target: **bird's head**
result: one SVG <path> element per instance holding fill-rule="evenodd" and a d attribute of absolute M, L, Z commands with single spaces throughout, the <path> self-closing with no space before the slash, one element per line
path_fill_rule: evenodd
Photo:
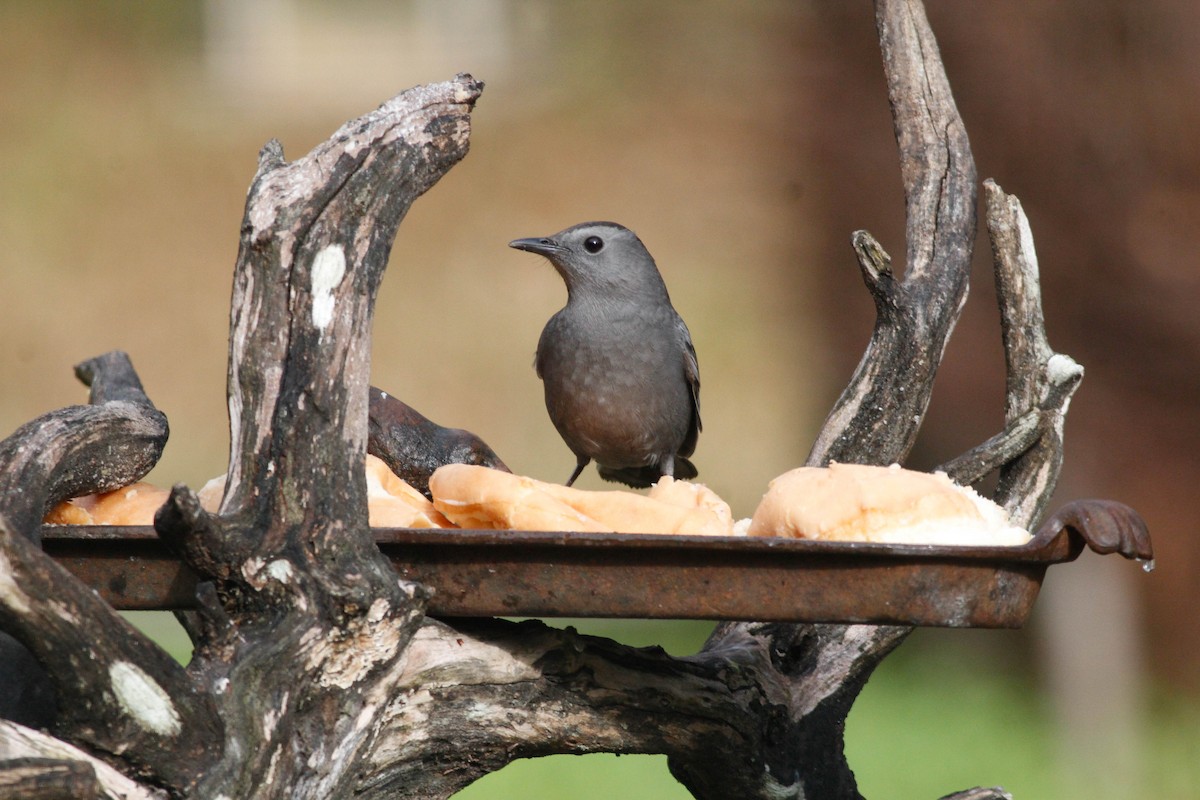
<path fill-rule="evenodd" d="M 547 237 L 517 239 L 509 243 L 510 247 L 542 255 L 550 261 L 565 281 L 570 295 L 597 295 L 613 298 L 625 296 L 636 298 L 665 296 L 666 290 L 653 258 L 634 232 L 618 224 L 610 222 L 584 222 Z"/>

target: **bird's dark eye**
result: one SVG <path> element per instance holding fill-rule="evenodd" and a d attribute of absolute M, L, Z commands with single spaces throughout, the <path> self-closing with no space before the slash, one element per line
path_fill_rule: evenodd
<path fill-rule="evenodd" d="M 591 236 L 584 240 L 583 245 L 586 251 L 593 254 L 598 253 L 604 246 L 604 241 L 600 238 L 596 236 Z"/>

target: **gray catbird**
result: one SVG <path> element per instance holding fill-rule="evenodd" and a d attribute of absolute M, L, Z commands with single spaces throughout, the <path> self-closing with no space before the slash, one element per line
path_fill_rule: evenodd
<path fill-rule="evenodd" d="M 553 423 L 578 461 L 566 485 L 570 486 L 590 461 L 596 460 L 601 477 L 642 489 L 666 475 L 690 480 L 698 473 L 688 458 L 694 451 L 700 429 L 698 364 L 689 331 L 673 307 L 665 285 L 649 252 L 633 231 L 612 222 L 585 222 L 545 238 L 516 239 L 509 246 L 545 256 L 565 280 L 569 301 L 543 328 L 534 365 L 544 384 L 546 405 Z"/>

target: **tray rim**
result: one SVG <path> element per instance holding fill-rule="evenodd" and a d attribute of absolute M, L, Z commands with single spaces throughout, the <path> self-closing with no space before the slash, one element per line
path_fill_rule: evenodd
<path fill-rule="evenodd" d="M 689 534 L 513 530 L 509 529 L 419 528 L 376 527 L 371 529 L 377 544 L 386 548 L 443 546 L 447 547 L 522 548 L 645 549 L 695 553 L 705 552 L 772 553 L 793 556 L 845 556 L 857 554 L 874 558 L 936 560 L 943 559 L 1055 564 L 1075 559 L 1085 544 L 1067 528 L 1042 530 L 1027 543 L 1014 545 L 904 544 L 875 542 L 814 540 L 783 537 L 693 535 Z M 162 542 L 152 525 L 42 525 L 42 542 L 64 543 L 78 541 Z"/>
<path fill-rule="evenodd" d="M 424 582 L 434 590 L 430 609 L 432 616 L 497 616 L 710 619 L 757 619 L 778 622 L 1000 628 L 1021 627 L 1027 620 L 1049 565 L 1074 559 L 1084 545 L 1081 536 L 1064 526 L 1017 546 L 910 545 L 802 540 L 772 537 L 448 529 L 372 528 L 379 549 L 401 576 Z M 49 554 L 72 572 L 92 563 L 77 574 L 120 609 L 174 609 L 191 607 L 183 594 L 198 576 L 161 541 L 152 525 L 135 526 L 43 526 L 43 541 Z M 723 599 L 696 600 L 696 593 L 736 585 L 741 579 L 753 582 Z M 631 588 L 626 575 L 658 576 Z M 782 580 L 795 594 L 772 595 Z M 1003 599 L 991 593 L 1006 585 L 1015 591 Z M 140 590 L 126 595 L 129 580 L 138 581 Z M 849 583 L 861 587 L 839 602 Z"/>

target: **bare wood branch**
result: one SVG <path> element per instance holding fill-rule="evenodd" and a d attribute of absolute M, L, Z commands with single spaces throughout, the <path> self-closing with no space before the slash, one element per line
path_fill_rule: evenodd
<path fill-rule="evenodd" d="M 373 112 L 348 123 L 301 160 L 286 164 L 277 142 L 265 147 L 247 201 L 232 304 L 229 386 L 231 414 L 231 461 L 222 515 L 245 515 L 264 524 L 282 520 L 313 532 L 339 530 L 348 523 L 365 528 L 365 487 L 361 464 L 366 447 L 370 323 L 373 301 L 398 227 L 412 202 L 467 153 L 468 112 L 482 87 L 469 77 L 407 91 Z M 337 509 L 331 519 L 309 519 L 313 507 L 260 488 L 286 484 L 293 478 Z M 291 432 L 286 443 L 268 435 L 277 429 Z"/>
<path fill-rule="evenodd" d="M 1063 429 L 1068 405 L 1083 376 L 1083 368 L 1070 357 L 1055 353 L 1049 346 L 1044 323 L 1036 253 L 1029 223 L 1017 198 L 1007 194 L 991 179 L 984 182 L 987 224 L 993 252 L 995 277 L 1006 363 L 1006 430 L 940 468 L 961 484 L 973 483 L 995 469 L 1001 472 L 994 499 L 1006 508 L 1012 522 L 1031 529 L 1038 522 L 1055 489 L 1063 458 Z"/>
<path fill-rule="evenodd" d="M 299 605 L 323 604 L 336 594 L 336 605 L 362 612 L 396 581 L 368 535 L 363 458 L 366 452 L 369 344 L 374 299 L 398 225 L 413 201 L 467 152 L 468 114 L 482 85 L 467 76 L 454 81 L 410 90 L 342 128 L 305 157 L 287 164 L 277 142 L 264 147 L 247 201 L 232 298 L 229 386 L 231 421 L 230 467 L 219 522 L 208 520 L 178 488 L 171 501 L 175 510 L 161 520 L 163 533 L 177 540 L 191 540 L 191 553 L 208 552 L 197 568 L 206 573 L 238 574 L 252 561 L 275 565 L 293 579 L 280 582 L 271 570 L 252 569 L 243 600 L 288 595 Z"/>
<path fill-rule="evenodd" d="M 119 759 L 128 759 L 133 771 L 185 786 L 190 764 L 220 749 L 221 724 L 207 696 L 197 690 L 182 667 L 174 660 L 0 517 L 0 625 L 33 653 L 53 681 L 60 710 L 54 727 L 62 736 Z"/>
<path fill-rule="evenodd" d="M 90 389 L 90 406 L 72 406 L 51 412 L 17 429 L 0 444 L 0 498 L 4 499 L 3 513 L 12 529 L 35 542 L 39 540 L 42 518 L 51 507 L 66 499 L 91 492 L 112 490 L 139 480 L 158 462 L 168 435 L 167 421 L 146 395 L 127 355 L 116 350 L 76 365 L 75 374 Z M 0 633 L 0 664 L 6 665 L 8 686 L 0 702 L 0 716 L 32 724 L 47 725 L 54 719 L 54 690 L 49 678 L 20 643 L 5 633 Z"/>
<path fill-rule="evenodd" d="M 229 387 L 231 426 L 230 469 L 220 514 L 206 514 L 188 489 L 177 486 L 156 519 L 156 528 L 208 582 L 200 586 L 200 610 L 188 626 L 197 648 L 188 672 L 214 696 L 226 724 L 223 753 L 191 765 L 200 796 L 259 797 L 345 796 L 378 731 L 375 719 L 391 697 L 411 638 L 422 624 L 427 589 L 400 580 L 375 546 L 367 524 L 363 461 L 367 445 L 369 342 L 374 299 L 397 228 L 412 202 L 467 153 L 470 111 L 483 86 L 468 75 L 455 80 L 408 90 L 369 114 L 348 123 L 308 155 L 288 164 L 276 142 L 265 147 L 247 201 L 232 298 Z"/>
<path fill-rule="evenodd" d="M 141 478 L 157 461 L 168 433 L 165 417 L 149 402 L 126 354 L 113 352 L 81 364 L 76 374 L 92 387 L 92 405 L 69 407 L 46 415 L 19 429 L 0 446 L 0 482 L 14 490 L 0 519 L 0 625 L 34 655 L 53 683 L 59 709 L 55 728 L 65 736 L 118 758 L 127 755 L 133 769 L 164 778 L 177 777 L 176 766 L 212 746 L 221 727 L 206 699 L 197 692 L 181 667 L 39 549 L 35 539 L 46 508 L 77 493 L 113 489 Z"/>
<path fill-rule="evenodd" d="M 958 114 L 923 7 L 915 0 L 878 0 L 876 16 L 905 189 L 908 245 L 904 281 L 895 281 L 886 252 L 869 234 L 855 233 L 854 244 L 868 289 L 876 301 L 877 319 L 871 341 L 853 377 L 824 424 L 806 462 L 814 466 L 834 461 L 885 464 L 903 460 L 912 446 L 928 406 L 937 367 L 966 297 L 976 224 L 976 173 L 965 129 Z M 909 634 L 907 627 L 817 626 L 779 626 L 771 630 L 767 651 L 793 653 L 793 661 L 806 664 L 804 675 L 785 677 L 797 697 L 812 689 L 813 682 L 834 687 L 814 709 L 776 721 L 772 738 L 779 750 L 762 772 L 735 785 L 730 763 L 718 758 L 690 763 L 672 762 L 672 770 L 699 798 L 805 796 L 852 798 L 860 797 L 842 751 L 841 726 L 855 697 L 876 665 Z M 750 625 L 719 626 L 706 648 L 716 649 L 750 632 Z"/>
<path fill-rule="evenodd" d="M 995 497 L 1016 523 L 1031 527 L 1041 516 L 1055 488 L 1063 459 L 1063 428 L 1068 405 L 1083 376 L 1083 368 L 1068 356 L 1055 353 L 1049 346 L 1044 323 L 1037 260 L 1030 226 L 1018 199 L 1005 193 L 993 180 L 985 181 L 986 217 L 995 263 L 995 276 L 1007 366 L 1006 421 L 1010 423 L 1031 409 L 1039 409 L 1043 418 L 1040 437 L 1026 452 L 1001 469 Z"/>
<path fill-rule="evenodd" d="M 510 471 L 492 449 L 477 436 L 465 430 L 446 428 L 433 422 L 397 398 L 375 387 L 371 387 L 369 401 L 368 452 L 382 459 L 393 472 L 429 498 L 428 478 L 440 466 L 452 463 L 476 464 L 506 471 Z"/>
<path fill-rule="evenodd" d="M 0 496 L 5 499 L 4 512 L 10 525 L 36 541 L 42 518 L 49 509 L 61 501 L 87 493 L 113 490 L 140 480 L 157 463 L 169 434 L 166 417 L 149 401 L 126 353 L 113 351 L 76 366 L 77 377 L 92 389 L 90 405 L 68 407 L 48 413 L 20 427 L 0 444 Z"/>
<path fill-rule="evenodd" d="M 1012 795 L 998 787 L 983 788 L 982 786 L 945 796 L 939 800 L 1013 800 Z"/>
<path fill-rule="evenodd" d="M 915 0 L 879 0 L 876 15 L 898 145 L 906 201 L 907 255 L 904 281 L 893 282 L 884 249 L 862 232 L 855 234 L 854 245 L 879 311 L 873 336 L 856 371 L 819 433 L 807 460 L 811 466 L 835 461 L 885 464 L 903 460 L 915 440 L 929 402 L 936 370 L 966 297 L 976 225 L 976 173 L 965 129 L 956 109 L 935 40 L 920 3 Z"/>
<path fill-rule="evenodd" d="M 79 761 L 43 759 L 15 759 L 0 762 L 0 797 L 20 798 L 24 800 L 102 800 L 102 790 L 90 765 Z"/>
<path fill-rule="evenodd" d="M 752 626 L 743 637 L 688 658 L 673 658 L 658 648 L 630 648 L 612 641 L 549 628 L 538 622 L 481 621 L 449 625 L 430 621 L 411 641 L 405 671 L 370 763 L 355 791 L 367 797 L 444 797 L 516 758 L 561 753 L 666 753 L 677 776 L 704 797 L 745 788 L 786 765 L 771 763 L 803 745 L 805 754 L 840 751 L 841 738 L 826 739 L 829 715 L 844 714 L 852 697 L 843 680 L 866 681 L 854 668 L 855 651 L 875 644 L 861 639 L 842 649 L 842 661 L 849 675 L 801 677 L 808 665 L 800 642 L 791 651 L 775 652 L 766 649 L 794 626 Z M 805 764 L 804 790 L 831 797 L 852 778 L 836 758 L 829 764 Z M 807 732 L 814 741 L 793 738 L 785 743 L 775 740 L 786 732 L 781 726 L 791 714 L 819 721 Z M 720 767 L 692 774 L 691 765 L 715 759 Z M 788 785 L 770 784 L 777 791 L 802 789 L 798 773 Z M 427 744 L 446 740 L 459 743 L 452 752 Z M 860 626 L 855 630 L 867 637 L 877 636 L 883 629 Z M 465 745 L 474 754 L 468 761 L 454 756 Z"/>
<path fill-rule="evenodd" d="M 957 457 L 938 466 L 935 470 L 944 472 L 959 485 L 968 486 L 1016 459 L 1028 450 L 1038 439 L 1042 431 L 1043 416 L 1039 410 L 1032 410 L 1013 419 L 1002 432 Z"/>
<path fill-rule="evenodd" d="M 100 791 L 99 797 L 109 800 L 165 800 L 167 793 L 160 789 L 148 787 L 128 777 L 104 761 L 50 735 L 4 720 L 0 720 L 0 763 L 26 759 L 30 760 L 80 764 L 88 769 Z M 21 794 L 6 795 L 0 790 L 0 796 L 25 797 Z"/>

